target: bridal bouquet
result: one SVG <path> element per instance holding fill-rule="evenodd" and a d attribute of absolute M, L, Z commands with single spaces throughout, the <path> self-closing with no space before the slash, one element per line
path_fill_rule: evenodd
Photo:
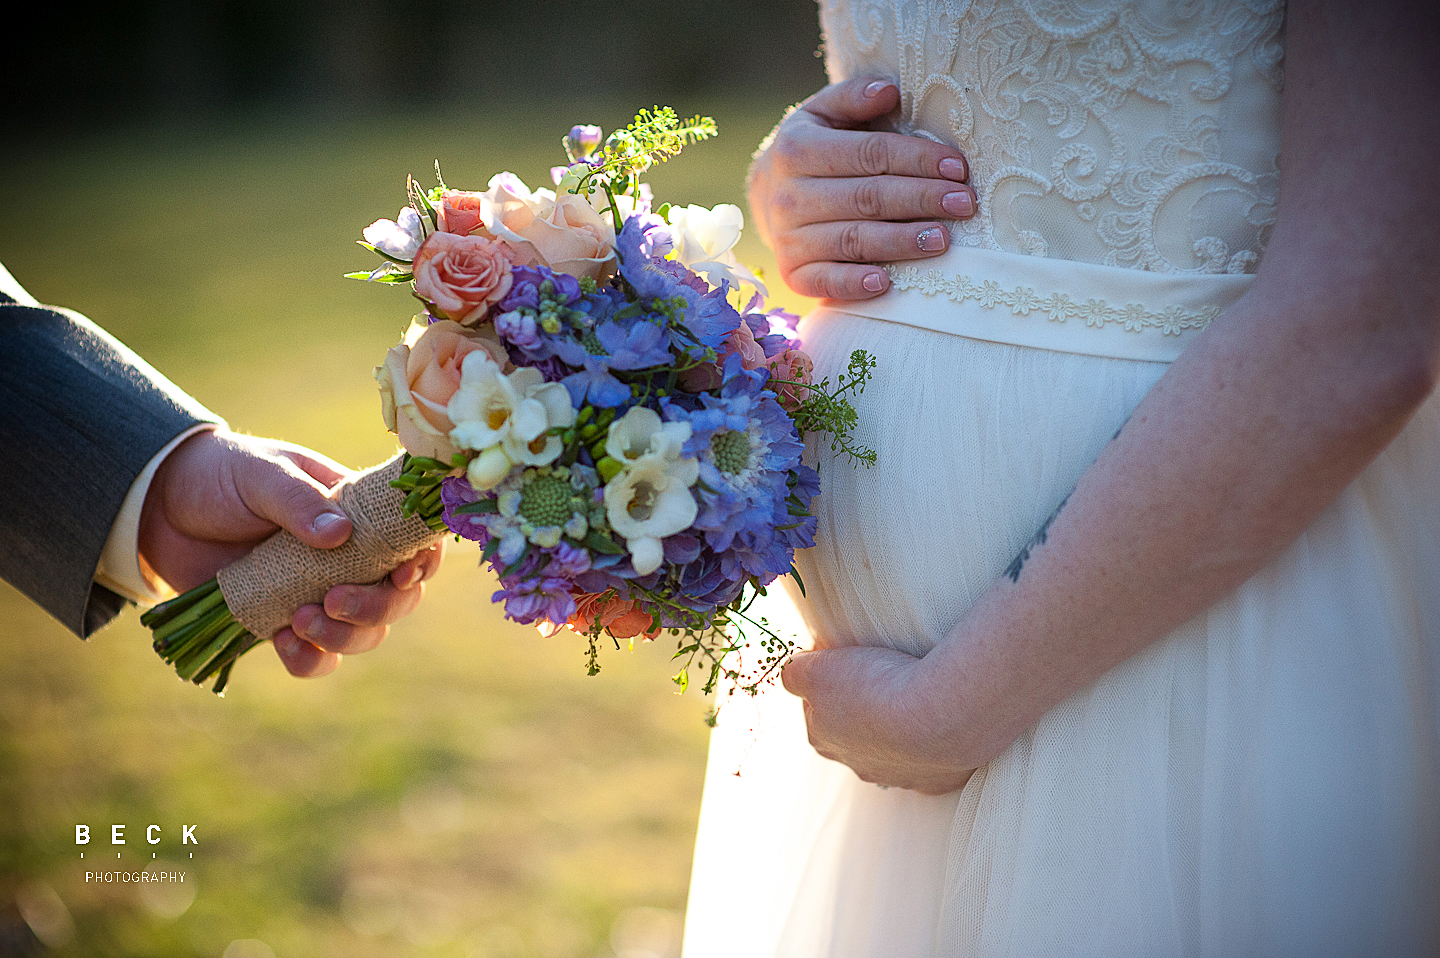
<path fill-rule="evenodd" d="M 494 595 L 510 619 L 552 634 L 566 626 L 588 638 L 588 669 L 595 674 L 600 641 L 675 636 L 681 688 L 699 666 L 709 693 L 723 674 L 753 692 L 794 648 L 748 606 L 778 575 L 795 574 L 794 552 L 814 544 L 817 473 L 801 461 L 807 432 L 828 431 L 832 448 L 869 463 L 875 454 L 851 442 L 856 416 L 845 395 L 862 389 L 874 360 L 858 350 L 838 382 L 812 382 L 812 364 L 795 332 L 795 315 L 765 306 L 766 288 L 733 254 L 744 220 L 738 207 L 656 206 L 642 173 L 716 131 L 708 117 L 681 121 L 670 109 L 655 109 L 604 140 L 599 127 L 577 126 L 562 140 L 570 163 L 551 171 L 556 189 L 530 189 L 514 174 L 499 173 L 482 193 L 407 183 L 408 203 L 395 218 L 367 226 L 361 245 L 382 257 L 379 267 L 350 277 L 409 287 L 424 308 L 377 371 L 384 420 L 406 452 L 339 489 L 337 500 L 354 521 L 354 535 L 340 550 L 311 550 L 282 531 L 208 583 L 146 614 L 159 653 L 186 679 L 221 692 L 238 657 L 285 626 L 295 610 L 341 582 L 371 582 L 447 533 L 474 540 L 502 586 Z M 726 657 L 748 643 L 760 652 L 743 678 Z"/>

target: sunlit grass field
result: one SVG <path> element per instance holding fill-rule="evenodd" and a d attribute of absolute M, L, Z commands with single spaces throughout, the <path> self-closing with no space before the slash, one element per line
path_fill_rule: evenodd
<path fill-rule="evenodd" d="M 604 655 L 599 677 L 584 675 L 581 641 L 566 633 L 550 639 L 503 621 L 488 599 L 495 586 L 470 546 L 453 547 L 423 606 L 378 651 L 347 660 L 335 676 L 305 683 L 288 677 L 267 647 L 238 666 L 225 699 L 180 682 L 153 654 L 135 613 L 83 644 L 8 587 L 0 584 L 0 955 L 269 957 L 526 956 L 653 958 L 675 953 L 704 771 L 707 702 L 693 691 L 677 697 L 664 644 Z M 374 259 L 353 243 L 363 226 L 400 208 L 407 171 L 428 183 L 437 158 L 449 185 L 481 189 L 492 172 L 509 168 L 537 187 L 562 158 L 558 138 L 574 122 L 624 123 L 630 103 L 481 114 L 339 120 L 258 117 L 219 127 L 126 129 L 7 149 L 0 170 L 0 261 L 42 301 L 77 308 L 118 336 L 239 430 L 293 439 L 357 467 L 380 461 L 396 448 L 381 426 L 372 371 L 415 311 L 406 291 L 341 279 Z M 774 101 L 676 103 L 677 110 L 713 112 L 722 132 L 649 177 L 661 198 L 698 203 L 741 202 L 748 156 L 786 104 Z M 86 870 L 185 870 L 184 885 L 86 883 Z M 774 276 L 770 258 L 751 236 L 741 256 Z M 36 463 L 36 497 L 65 494 L 48 479 Z M 181 824 L 194 825 L 199 845 L 181 845 Z M 125 824 L 125 846 L 110 845 L 110 825 Z M 75 845 L 78 823 L 90 825 L 91 844 Z M 148 824 L 162 826 L 159 845 L 144 843 Z"/>

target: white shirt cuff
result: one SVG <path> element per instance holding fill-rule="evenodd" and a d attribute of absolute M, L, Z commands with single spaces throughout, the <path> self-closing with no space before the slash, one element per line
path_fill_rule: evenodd
<path fill-rule="evenodd" d="M 94 579 L 96 583 L 142 606 L 150 606 L 174 597 L 176 593 L 164 582 L 142 567 L 138 552 L 138 537 L 141 514 L 150 486 L 159 467 L 166 457 L 184 441 L 199 433 L 220 428 L 217 423 L 202 423 L 194 426 L 175 437 L 155 455 L 132 483 L 106 541 Z"/>
<path fill-rule="evenodd" d="M 0 291 L 14 299 L 18 305 L 35 307 L 40 305 L 35 298 L 19 284 L 4 266 L 0 263 Z"/>

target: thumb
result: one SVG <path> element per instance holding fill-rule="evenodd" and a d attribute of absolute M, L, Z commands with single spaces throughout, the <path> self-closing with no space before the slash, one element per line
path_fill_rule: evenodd
<path fill-rule="evenodd" d="M 803 108 L 825 120 L 830 126 L 838 128 L 855 128 L 886 115 L 900 106 L 899 88 L 893 81 L 871 77 L 858 77 L 825 87 L 804 102 Z"/>
<path fill-rule="evenodd" d="M 818 651 L 801 651 L 795 653 L 781 670 L 781 680 L 785 689 L 794 695 L 804 698 L 813 690 L 816 667 L 822 654 Z"/>
<path fill-rule="evenodd" d="M 327 489 L 287 458 L 257 457 L 246 460 L 245 465 L 235 473 L 236 487 L 242 501 L 254 514 L 284 529 L 309 546 L 324 549 L 334 548 L 344 543 L 352 532 L 352 523 L 337 504 L 329 498 Z"/>

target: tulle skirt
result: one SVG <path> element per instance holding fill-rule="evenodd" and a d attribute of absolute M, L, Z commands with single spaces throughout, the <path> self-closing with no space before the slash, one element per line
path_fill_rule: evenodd
<path fill-rule="evenodd" d="M 778 688 L 725 704 L 712 740 L 685 934 L 685 958 L 1000 956 L 1411 956 L 1440 952 L 1440 401 L 1430 401 L 1396 439 L 1287 551 L 1229 597 L 1057 706 L 956 793 L 935 797 L 870 785 L 809 748 L 799 701 Z M 798 558 L 809 598 L 772 602 L 769 614 L 832 644 L 886 645 L 919 656 L 942 638 L 1038 528 L 1165 369 L 1165 363 L 997 342 L 821 308 L 803 328 L 820 373 L 834 376 L 855 348 L 875 354 L 878 372 L 860 400 L 859 439 L 879 452 L 870 470 L 824 455 L 819 544 Z M 959 299 L 930 291 L 925 308 L 953 319 Z"/>

